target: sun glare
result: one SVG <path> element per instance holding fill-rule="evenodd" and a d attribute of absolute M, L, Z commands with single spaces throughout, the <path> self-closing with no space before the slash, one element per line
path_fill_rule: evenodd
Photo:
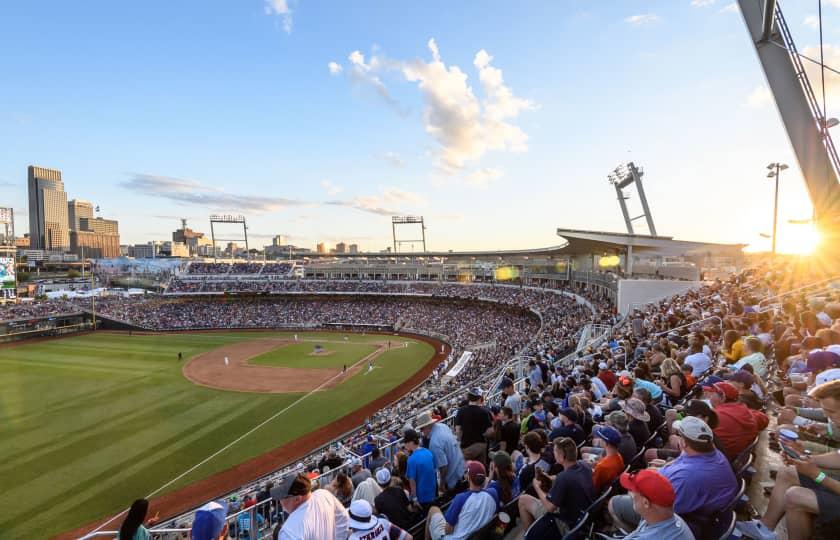
<path fill-rule="evenodd" d="M 811 224 L 803 225 L 790 225 L 779 230 L 777 245 L 777 251 L 780 253 L 796 255 L 810 255 L 816 250 L 820 242 L 820 235 L 816 228 Z"/>

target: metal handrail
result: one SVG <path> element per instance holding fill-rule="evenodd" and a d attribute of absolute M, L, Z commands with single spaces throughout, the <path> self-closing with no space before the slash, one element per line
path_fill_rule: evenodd
<path fill-rule="evenodd" d="M 831 277 L 811 283 L 783 293 L 763 299 L 758 304 L 759 308 L 767 302 L 793 294 L 815 286 L 827 284 L 835 281 L 840 280 L 840 274 L 836 274 Z"/>
<path fill-rule="evenodd" d="M 663 335 L 668 334 L 677 330 L 708 321 L 716 319 L 719 321 L 719 325 L 721 329 L 721 336 L 723 333 L 724 325 L 722 317 L 716 316 L 712 316 L 706 318 L 697 320 L 660 332 L 653 334 L 654 337 L 658 337 Z"/>

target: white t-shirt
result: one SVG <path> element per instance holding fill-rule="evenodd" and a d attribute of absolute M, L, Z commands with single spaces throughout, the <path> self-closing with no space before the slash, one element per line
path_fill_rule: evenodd
<path fill-rule="evenodd" d="M 597 377 L 590 378 L 592 385 L 593 392 L 595 395 L 595 399 L 599 400 L 605 395 L 610 392 L 609 391 L 604 383 Z"/>
<path fill-rule="evenodd" d="M 350 533 L 349 540 L 384 540 L 401 539 L 406 538 L 406 533 L 393 525 L 388 521 L 378 517 L 378 522 L 373 528 L 366 530 L 355 530 Z"/>
<path fill-rule="evenodd" d="M 281 529 L 279 537 L 280 540 L 347 540 L 349 533 L 349 524 L 347 511 L 337 499 L 329 492 L 323 489 L 318 489 L 311 493 L 310 498 L 291 513 Z"/>
<path fill-rule="evenodd" d="M 767 373 L 767 366 L 765 357 L 760 351 L 743 357 L 733 365 L 733 369 L 741 369 L 744 365 L 749 364 L 753 366 L 755 375 L 764 378 Z"/>
<path fill-rule="evenodd" d="M 684 363 L 692 367 L 692 374 L 694 377 L 698 377 L 704 373 L 711 365 L 711 360 L 709 356 L 702 352 L 689 355 L 685 358 Z"/>

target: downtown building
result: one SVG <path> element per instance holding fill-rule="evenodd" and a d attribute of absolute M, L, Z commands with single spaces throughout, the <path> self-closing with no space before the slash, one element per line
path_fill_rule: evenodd
<path fill-rule="evenodd" d="M 61 175 L 61 171 L 37 166 L 29 166 L 27 179 L 28 193 L 30 244 L 30 248 L 48 251 L 67 251 L 70 247 L 70 241 L 68 231 L 68 206 L 67 197 Z"/>

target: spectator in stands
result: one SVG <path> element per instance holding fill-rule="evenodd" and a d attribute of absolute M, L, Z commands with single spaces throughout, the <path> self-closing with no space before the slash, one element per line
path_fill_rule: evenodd
<path fill-rule="evenodd" d="M 368 471 L 374 472 L 385 465 L 389 461 L 385 457 L 381 455 L 381 451 L 378 447 L 374 447 L 371 451 L 371 454 L 368 463 Z"/>
<path fill-rule="evenodd" d="M 457 440 L 449 427 L 443 423 L 435 421 L 429 412 L 419 415 L 417 422 L 417 428 L 421 430 L 424 437 L 429 438 L 429 448 L 434 458 L 435 467 L 438 471 L 441 485 L 441 492 L 448 492 L 457 491 L 462 485 L 465 468 L 465 462 Z"/>
<path fill-rule="evenodd" d="M 410 503 L 409 496 L 399 478 L 391 476 L 387 469 L 383 468 L 376 471 L 377 481 L 382 488 L 382 492 L 376 497 L 374 506 L 377 512 L 386 516 L 388 520 L 403 529 L 407 530 L 420 520 L 418 508 Z"/>
<path fill-rule="evenodd" d="M 669 480 L 676 494 L 674 511 L 690 522 L 689 515 L 694 519 L 700 521 L 715 515 L 730 504 L 737 493 L 737 483 L 731 467 L 723 454 L 714 447 L 714 435 L 710 427 L 697 417 L 687 417 L 682 420 L 675 421 L 673 426 L 680 439 L 682 453 L 678 458 L 661 468 L 659 472 Z M 608 507 L 611 515 L 616 523 L 625 530 L 636 529 L 642 517 L 634 510 L 631 497 L 625 494 L 611 498 Z"/>
<path fill-rule="evenodd" d="M 615 428 L 608 426 L 597 426 L 592 430 L 593 442 L 601 441 L 605 450 L 605 455 L 596 462 L 592 475 L 592 480 L 596 493 L 600 493 L 614 481 L 624 469 L 625 465 L 624 461 L 618 450 L 621 440 L 621 435 Z"/>
<path fill-rule="evenodd" d="M 214 501 L 206 504 L 199 508 L 195 513 L 191 527 L 190 538 L 193 540 L 219 540 L 226 539 L 228 535 L 228 525 L 226 521 L 228 507 L 226 503 L 222 501 Z"/>
<path fill-rule="evenodd" d="M 515 389 L 513 380 L 509 378 L 505 377 L 502 381 L 501 385 L 504 398 L 503 405 L 510 408 L 513 415 L 513 419 L 518 420 L 521 413 L 522 405 L 522 397 Z"/>
<path fill-rule="evenodd" d="M 595 496 L 595 491 L 592 479 L 592 470 L 577 461 L 577 446 L 571 438 L 560 438 L 553 441 L 553 452 L 556 462 L 564 468 L 554 477 L 550 490 L 544 490 L 542 480 L 549 478 L 544 473 L 540 473 L 541 478 L 534 478 L 531 484 L 538 497 L 524 494 L 519 497 L 519 508 L 523 528 L 527 529 L 535 521 L 547 512 L 555 512 L 568 529 L 573 526 L 581 514 L 591 503 Z"/>
<path fill-rule="evenodd" d="M 152 527 L 158 520 L 158 514 L 151 518 L 146 519 L 148 511 L 149 503 L 148 499 L 137 499 L 132 504 L 119 530 L 117 537 L 118 540 L 148 540 L 150 537 L 147 526 Z"/>
<path fill-rule="evenodd" d="M 499 443 L 499 449 L 512 454 L 518 447 L 520 432 L 520 427 L 514 416 L 513 410 L 508 406 L 503 406 L 500 412 L 499 419 L 497 422 L 497 439 Z"/>
<path fill-rule="evenodd" d="M 362 460 L 358 458 L 354 458 L 351 464 L 351 472 L 352 486 L 356 487 L 365 480 L 372 477 L 371 471 L 367 469 L 363 468 Z"/>
<path fill-rule="evenodd" d="M 508 504 L 520 494 L 520 488 L 518 479 L 514 471 L 511 456 L 503 450 L 491 453 L 490 467 L 487 487 L 496 491 L 501 506 Z"/>
<path fill-rule="evenodd" d="M 703 343 L 698 340 L 694 340 L 690 346 L 687 355 L 684 360 L 683 364 L 692 366 L 692 374 L 695 378 L 699 378 L 704 373 L 711 367 L 711 358 L 703 351 Z"/>
<path fill-rule="evenodd" d="M 784 452 L 782 456 L 787 466 L 779 469 L 766 511 L 761 520 L 738 523 L 737 527 L 743 533 L 757 540 L 772 540 L 776 538 L 775 528 L 783 516 L 787 520 L 788 539 L 795 540 L 811 538 L 815 528 L 836 522 L 840 511 L 840 453 L 834 450 L 824 454 L 811 456 L 805 455 L 803 445 L 791 442 L 783 442 L 784 447 L 799 457 L 793 457 Z M 810 397 L 817 400 L 829 419 L 840 423 L 840 379 L 819 385 L 810 392 Z"/>
<path fill-rule="evenodd" d="M 718 417 L 718 426 L 714 433 L 720 440 L 724 446 L 724 452 L 730 461 L 734 459 L 751 444 L 761 430 L 767 427 L 770 419 L 762 412 L 749 409 L 744 403 L 738 401 L 739 393 L 734 386 L 726 382 L 718 382 L 709 387 L 704 388 Z"/>
<path fill-rule="evenodd" d="M 536 491 L 534 491 L 532 483 L 533 479 L 538 476 L 537 469 L 545 473 L 549 471 L 551 465 L 547 460 L 543 458 L 542 453 L 546 443 L 541 433 L 537 432 L 529 432 L 523 438 L 523 442 L 526 452 L 525 463 L 518 472 L 519 484 L 522 491 L 530 494 L 531 496 L 536 497 Z"/>
<path fill-rule="evenodd" d="M 608 390 L 612 390 L 616 383 L 616 377 L 614 373 L 610 370 L 608 364 L 605 362 L 599 362 L 599 370 L 597 376 L 604 384 Z"/>
<path fill-rule="evenodd" d="M 428 507 L 437 498 L 437 478 L 433 455 L 430 450 L 421 446 L 419 435 L 415 430 L 407 430 L 403 436 L 403 442 L 409 453 L 405 475 L 409 482 L 410 500 L 422 506 Z"/>
<path fill-rule="evenodd" d="M 444 515 L 439 507 L 433 506 L 429 511 L 426 532 L 427 540 L 439 540 L 445 536 L 448 540 L 465 540 L 474 532 L 478 530 L 490 521 L 497 512 L 498 504 L 498 497 L 495 491 L 491 489 L 484 489 L 486 478 L 486 469 L 482 463 L 475 461 L 469 461 L 465 467 L 465 472 L 468 482 L 468 491 L 457 494 Z"/>
<path fill-rule="evenodd" d="M 278 501 L 288 516 L 283 524 L 279 534 L 279 540 L 322 540 L 326 539 L 347 540 L 349 528 L 347 511 L 335 497 L 326 489 L 311 490 L 311 482 L 306 476 L 301 474 L 287 476 L 272 491 L 272 498 Z"/>
<path fill-rule="evenodd" d="M 634 390 L 633 396 L 645 405 L 645 410 L 650 418 L 648 425 L 649 431 L 652 435 L 664 422 L 664 417 L 660 408 L 656 405 L 649 392 L 644 388 L 638 388 Z"/>
<path fill-rule="evenodd" d="M 687 392 L 687 386 L 685 376 L 680 367 L 675 360 L 669 358 L 663 361 L 660 370 L 662 378 L 657 383 L 667 396 L 670 403 L 675 403 L 683 399 Z"/>
<path fill-rule="evenodd" d="M 622 411 L 614 411 L 607 415 L 605 419 L 607 424 L 618 430 L 621 436 L 621 441 L 618 447 L 619 452 L 625 464 L 629 465 L 638 450 L 632 435 L 629 432 L 629 420 L 626 414 Z"/>
<path fill-rule="evenodd" d="M 532 389 L 536 389 L 542 386 L 543 382 L 543 373 L 539 366 L 532 360 L 528 363 L 529 369 L 529 375 L 528 379 L 530 383 Z"/>
<path fill-rule="evenodd" d="M 727 363 L 731 364 L 739 361 L 744 354 L 743 348 L 744 346 L 744 342 L 737 330 L 725 330 L 723 337 L 723 344 L 721 348 L 721 352 L 725 358 Z"/>
<path fill-rule="evenodd" d="M 648 449 L 645 454 L 645 458 L 648 464 L 657 459 L 664 460 L 670 460 L 676 458 L 681 454 L 680 438 L 674 429 L 673 424 L 677 419 L 677 410 L 671 409 L 667 412 L 669 427 L 670 437 L 663 448 L 658 448 Z M 697 399 L 688 402 L 681 412 L 684 417 L 693 416 L 698 418 L 708 425 L 714 431 L 718 425 L 718 416 L 707 402 Z M 716 434 L 713 439 L 716 448 L 722 451 L 723 446 Z"/>
<path fill-rule="evenodd" d="M 412 540 L 413 537 L 398 526 L 387 520 L 382 520 L 373 514 L 373 508 L 366 500 L 358 500 L 353 502 L 349 510 L 349 517 L 348 522 L 350 531 L 349 540 Z"/>
<path fill-rule="evenodd" d="M 763 353 L 763 345 L 760 339 L 754 336 L 748 336 L 744 342 L 744 355 L 736 362 L 731 366 L 735 369 L 741 369 L 745 364 L 749 364 L 753 366 L 755 374 L 763 378 L 767 376 L 767 360 Z"/>
<path fill-rule="evenodd" d="M 681 370 L 685 378 L 686 384 L 686 389 L 688 390 L 692 389 L 695 385 L 697 381 L 693 374 L 693 366 L 686 364 L 681 365 Z"/>
<path fill-rule="evenodd" d="M 568 437 L 573 439 L 576 444 L 581 444 L 586 438 L 586 434 L 578 424 L 579 418 L 577 411 L 571 408 L 565 408 L 560 410 L 558 415 L 551 423 L 552 430 L 549 435 L 549 440 L 553 440 L 559 437 Z"/>
<path fill-rule="evenodd" d="M 643 470 L 636 473 L 622 473 L 620 482 L 623 487 L 628 490 L 632 501 L 634 511 L 641 517 L 638 527 L 625 537 L 625 540 L 694 540 L 694 536 L 688 526 L 682 518 L 674 513 L 675 492 L 669 480 L 659 473 L 652 470 Z"/>
<path fill-rule="evenodd" d="M 354 490 L 354 486 L 351 480 L 344 472 L 339 472 L 330 484 L 324 488 L 329 491 L 341 502 L 344 507 L 348 507 L 353 498 Z"/>
<path fill-rule="evenodd" d="M 457 410 L 454 422 L 456 433 L 460 441 L 460 447 L 465 459 L 486 462 L 487 445 L 486 437 L 492 435 L 493 421 L 490 412 L 484 405 L 483 391 L 479 388 L 471 388 L 467 393 L 468 404 Z"/>
<path fill-rule="evenodd" d="M 637 448 L 643 448 L 646 442 L 650 436 L 649 423 L 651 419 L 649 414 L 646 410 L 646 406 L 642 401 L 637 398 L 630 398 L 624 404 L 622 410 L 630 417 L 629 428 L 629 432 L 633 438 Z"/>

